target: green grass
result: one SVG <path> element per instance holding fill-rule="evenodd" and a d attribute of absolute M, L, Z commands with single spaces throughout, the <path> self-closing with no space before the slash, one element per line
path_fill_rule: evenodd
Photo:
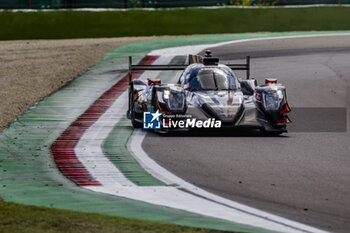
<path fill-rule="evenodd" d="M 335 7 L 286 8 L 248 8 L 244 9 L 234 8 L 208 9 L 190 8 L 186 9 L 164 10 L 147 11 L 141 10 L 97 12 L 65 11 L 37 12 L 12 12 L 6 11 L 0 12 L 0 40 L 23 39 L 50 39 L 106 37 L 140 36 L 163 35 L 178 35 L 224 33 L 263 32 L 318 30 L 350 30 L 350 7 Z"/>
<path fill-rule="evenodd" d="M 29 232 L 42 233 L 40 232 L 85 233 L 101 232 L 106 233 L 112 232 L 117 233 L 133 233 L 137 232 L 148 233 L 157 233 L 191 232 L 204 233 L 218 233 L 223 231 L 218 231 L 205 229 L 186 227 L 175 225 L 136 220 L 91 213 L 84 213 L 65 210 L 59 210 L 50 208 L 29 206 L 11 203 L 3 202 L 0 201 L 0 232 L 22 233 Z"/>

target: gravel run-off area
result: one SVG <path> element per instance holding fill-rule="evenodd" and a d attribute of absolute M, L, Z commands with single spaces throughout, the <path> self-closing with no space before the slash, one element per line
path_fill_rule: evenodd
<path fill-rule="evenodd" d="M 73 79 L 103 58 L 104 54 L 123 45 L 156 39 L 167 38 L 165 35 L 164 37 L 139 37 L 117 38 L 87 39 L 45 40 L 11 41 L 0 41 L 0 132 L 11 122 L 24 113 L 33 105 L 48 95 L 57 90 Z"/>

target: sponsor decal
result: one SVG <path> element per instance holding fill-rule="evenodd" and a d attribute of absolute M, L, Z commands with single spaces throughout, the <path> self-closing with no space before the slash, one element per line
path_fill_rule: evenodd
<path fill-rule="evenodd" d="M 206 120 L 199 120 L 195 118 L 179 119 L 173 119 L 171 118 L 167 119 L 163 118 L 162 124 L 163 128 L 220 128 L 221 126 L 221 121 L 217 120 L 213 118 L 210 118 Z"/>
<path fill-rule="evenodd" d="M 167 129 L 198 128 L 221 128 L 222 122 L 213 118 L 209 118 L 205 120 L 196 119 L 191 116 L 193 115 L 173 114 L 175 115 L 167 114 L 162 114 L 158 111 L 156 112 L 144 112 L 143 125 L 143 129 L 161 129 L 159 128 Z"/>

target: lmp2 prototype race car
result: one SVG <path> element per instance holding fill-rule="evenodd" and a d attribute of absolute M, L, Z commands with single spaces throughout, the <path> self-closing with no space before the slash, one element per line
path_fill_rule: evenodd
<path fill-rule="evenodd" d="M 276 135 L 287 131 L 286 126 L 291 122 L 287 114 L 291 110 L 288 104 L 285 87 L 277 83 L 277 79 L 265 79 L 265 84 L 257 86 L 257 80 L 249 79 L 250 69 L 250 60 L 248 56 L 246 64 L 219 64 L 219 59 L 211 56 L 211 51 L 206 51 L 206 56 L 188 55 L 188 65 L 132 65 L 131 57 L 129 57 L 129 104 L 127 114 L 134 128 L 145 128 L 155 129 L 160 132 L 167 132 L 180 129 L 189 130 L 199 128 L 231 128 L 258 129 L 263 133 Z M 162 84 L 160 79 L 132 80 L 132 74 L 133 70 L 184 70 L 176 84 Z M 246 70 L 248 79 L 242 80 L 238 78 L 232 70 Z"/>

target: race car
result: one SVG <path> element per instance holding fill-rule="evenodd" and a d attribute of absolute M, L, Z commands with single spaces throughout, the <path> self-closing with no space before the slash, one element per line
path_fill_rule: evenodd
<path fill-rule="evenodd" d="M 275 79 L 265 79 L 264 85 L 257 85 L 257 81 L 250 78 L 250 60 L 248 56 L 245 64 L 220 64 L 219 59 L 211 56 L 211 51 L 206 51 L 205 57 L 194 55 L 188 55 L 188 65 L 132 65 L 131 56 L 129 60 L 129 103 L 127 114 L 134 128 L 146 128 L 145 119 L 146 113 L 153 113 L 152 121 L 159 116 L 158 126 L 153 128 L 161 132 L 167 132 L 171 130 L 189 130 L 199 128 L 230 128 L 259 129 L 262 133 L 275 135 L 287 132 L 286 125 L 291 122 L 287 114 L 291 110 L 287 101 L 286 88 Z M 176 84 L 162 84 L 160 79 L 132 80 L 132 74 L 133 70 L 184 70 Z M 244 80 L 237 77 L 233 70 L 246 70 L 248 77 Z"/>

